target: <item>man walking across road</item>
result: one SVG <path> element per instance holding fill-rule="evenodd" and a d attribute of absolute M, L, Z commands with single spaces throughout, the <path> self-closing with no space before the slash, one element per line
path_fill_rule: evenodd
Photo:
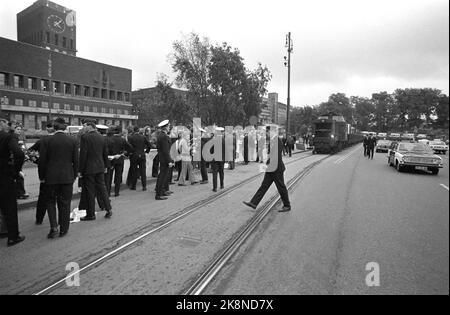
<path fill-rule="evenodd" d="M 286 169 L 282 159 L 283 151 L 283 144 L 282 140 L 275 136 L 271 139 L 269 157 L 268 163 L 268 167 L 263 182 L 261 186 L 255 195 L 250 202 L 244 202 L 244 204 L 252 208 L 252 209 L 256 209 L 259 204 L 269 189 L 271 185 L 275 182 L 275 183 L 284 205 L 282 209 L 278 212 L 287 212 L 291 210 L 291 206 L 290 202 L 287 188 L 285 184 L 284 177 L 284 173 Z M 276 161 L 277 165 L 272 165 L 271 161 Z"/>
<path fill-rule="evenodd" d="M 79 176 L 82 178 L 85 189 L 86 187 L 87 216 L 81 219 L 83 221 L 92 221 L 96 219 L 95 214 L 95 201 L 96 195 L 100 203 L 104 206 L 107 213 L 105 217 L 108 219 L 112 217 L 112 213 L 110 201 L 107 195 L 107 191 L 105 183 L 105 174 L 109 165 L 107 144 L 103 136 L 102 136 L 97 132 L 95 123 L 89 120 L 86 124 L 86 128 L 87 132 L 81 137 L 80 152 L 80 161 Z"/>
<path fill-rule="evenodd" d="M 23 165 L 25 156 L 18 144 L 17 139 L 8 132 L 8 121 L 0 117 L 0 211 L 6 220 L 8 241 L 6 246 L 11 247 L 23 241 L 26 237 L 20 236 L 18 224 L 18 212 L 16 194 L 16 188 L 15 181 L 18 176 Z"/>
<path fill-rule="evenodd" d="M 45 138 L 41 143 L 39 167 L 38 168 L 40 181 L 46 186 L 45 188 L 48 213 L 51 229 L 48 238 L 53 239 L 58 235 L 63 238 L 69 231 L 70 219 L 70 213 L 74 182 L 77 176 L 78 168 L 78 152 L 76 140 L 65 134 L 66 126 L 64 119 L 59 118 L 54 121 L 55 134 L 51 137 Z M 58 220 L 56 213 L 56 203 L 58 207 Z M 58 231 L 58 224 L 61 229 Z"/>
<path fill-rule="evenodd" d="M 370 135 L 368 139 L 367 146 L 367 154 L 368 158 L 373 160 L 374 153 L 375 147 L 377 143 L 375 136 L 371 135 Z"/>
<path fill-rule="evenodd" d="M 368 153 L 368 144 L 369 140 L 368 135 L 365 135 L 364 138 L 363 143 L 364 153 L 364 157 L 367 157 Z"/>

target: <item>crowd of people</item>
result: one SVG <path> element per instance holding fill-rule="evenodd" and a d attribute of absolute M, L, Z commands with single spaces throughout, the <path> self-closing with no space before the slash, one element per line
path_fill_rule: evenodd
<path fill-rule="evenodd" d="M 200 128 L 201 138 L 194 138 L 192 128 L 171 128 L 169 120 L 161 122 L 154 132 L 149 128 L 130 127 L 127 131 L 118 126 L 109 127 L 105 136 L 100 133 L 94 120 L 84 120 L 83 129 L 74 137 L 65 132 L 67 125 L 63 118 L 58 118 L 47 124 L 47 135 L 36 142 L 27 152 L 35 152 L 33 161 L 38 165 L 40 188 L 36 211 L 36 225 L 42 225 L 46 214 L 48 214 L 50 225 L 49 239 L 67 236 L 71 219 L 71 206 L 73 195 L 73 186 L 78 177 L 78 186 L 81 193 L 77 211 L 85 210 L 86 214 L 80 221 L 96 221 L 96 201 L 108 220 L 113 217 L 111 197 L 119 197 L 126 157 L 131 161 L 126 184 L 130 190 L 136 190 L 139 178 L 143 191 L 147 191 L 147 155 L 154 147 L 158 152 L 153 160 L 152 176 L 157 178 L 155 190 L 155 201 L 165 201 L 174 193 L 169 187 L 177 182 L 179 186 L 195 185 L 199 184 L 204 185 L 209 183 L 208 168 L 212 171 L 212 190 L 225 189 L 225 163 L 231 170 L 235 168 L 237 140 L 236 135 L 230 144 L 231 150 L 226 150 L 225 129 L 218 127 L 208 131 Z M 0 220 L 0 237 L 8 237 L 7 246 L 14 246 L 25 239 L 19 232 L 17 214 L 17 199 L 21 197 L 17 193 L 23 186 L 23 167 L 25 156 L 19 144 L 20 140 L 15 126 L 5 118 L 0 118 L 0 208 L 3 220 Z M 272 170 L 267 172 L 263 184 L 251 202 L 244 203 L 253 208 L 257 206 L 272 183 L 275 182 L 284 202 L 283 211 L 290 211 L 290 205 L 283 174 L 285 169 L 281 156 L 287 154 L 291 155 L 295 138 L 288 135 L 282 138 L 278 136 L 279 150 L 278 165 Z M 270 146 L 260 144 L 263 136 L 247 132 L 243 133 L 243 162 L 246 166 L 251 161 L 264 162 L 266 154 L 270 154 Z M 194 167 L 199 169 L 201 178 L 197 179 Z M 207 146 L 209 157 L 202 154 Z M 256 143 L 256 148 L 252 148 L 252 143 Z M 174 169 L 178 173 L 175 180 Z M 195 159 L 197 151 L 199 159 Z"/>

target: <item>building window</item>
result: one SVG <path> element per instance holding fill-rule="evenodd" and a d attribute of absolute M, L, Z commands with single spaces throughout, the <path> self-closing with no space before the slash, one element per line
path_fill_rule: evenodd
<path fill-rule="evenodd" d="M 86 86 L 84 88 L 84 95 L 85 97 L 89 97 L 91 96 L 91 92 L 90 87 Z"/>
<path fill-rule="evenodd" d="M 41 102 L 41 107 L 44 108 L 48 108 L 49 106 L 48 102 Z"/>
<path fill-rule="evenodd" d="M 20 75 L 14 75 L 14 87 L 17 88 L 23 88 L 24 86 L 24 77 Z"/>
<path fill-rule="evenodd" d="M 103 99 L 107 99 L 108 94 L 106 89 L 102 89 L 101 96 Z"/>
<path fill-rule="evenodd" d="M 118 109 L 117 110 L 117 114 L 120 115 L 122 114 L 122 110 Z"/>
<path fill-rule="evenodd" d="M 71 84 L 69 83 L 64 83 L 64 94 L 69 95 L 73 94 L 72 93 L 71 88 Z"/>
<path fill-rule="evenodd" d="M 110 108 L 109 111 L 110 114 L 114 114 L 114 109 L 112 108 Z"/>
<path fill-rule="evenodd" d="M 80 96 L 81 96 L 81 86 L 79 85 L 74 85 L 74 89 L 75 95 Z"/>
<path fill-rule="evenodd" d="M 53 103 L 53 109 L 59 110 L 60 108 L 60 104 L 58 103 Z"/>
<path fill-rule="evenodd" d="M 74 108 L 75 111 L 80 111 L 80 106 L 79 105 L 75 105 Z"/>
<path fill-rule="evenodd" d="M 117 100 L 119 101 L 123 101 L 123 92 L 117 92 Z"/>
<path fill-rule="evenodd" d="M 33 100 L 29 100 L 29 107 L 37 107 L 37 102 Z"/>
<path fill-rule="evenodd" d="M 44 91 L 49 91 L 49 80 L 47 80 L 41 79 L 41 90 Z"/>
<path fill-rule="evenodd" d="M 51 37 L 50 31 L 49 33 L 47 30 L 46 35 L 46 43 L 49 44 L 51 43 L 50 37 Z"/>
<path fill-rule="evenodd" d="M 8 86 L 9 84 L 9 75 L 6 73 L 0 73 L 0 86 Z"/>
<path fill-rule="evenodd" d="M 68 104 L 64 104 L 64 110 L 71 110 L 71 106 Z"/>
<path fill-rule="evenodd" d="M 97 113 L 98 112 L 98 108 L 97 107 L 93 107 L 92 110 L 92 112 Z"/>
<path fill-rule="evenodd" d="M 129 93 L 125 93 L 125 102 L 130 102 L 130 94 Z"/>
<path fill-rule="evenodd" d="M 37 79 L 35 78 L 28 78 L 28 89 L 35 90 L 37 90 Z"/>
<path fill-rule="evenodd" d="M 129 111 L 128 110 L 124 110 L 124 115 L 129 115 Z"/>
<path fill-rule="evenodd" d="M 74 41 L 72 38 L 70 41 L 70 49 L 73 50 L 74 48 Z"/>
<path fill-rule="evenodd" d="M 110 91 L 109 95 L 109 99 L 112 100 L 116 100 L 116 95 L 115 91 Z"/>
<path fill-rule="evenodd" d="M 53 81 L 53 92 L 56 93 L 61 93 L 62 91 L 61 86 L 61 82 L 55 81 Z"/>
<path fill-rule="evenodd" d="M 99 98 L 99 89 L 97 88 L 93 88 L 93 97 L 95 98 Z"/>
<path fill-rule="evenodd" d="M 63 47 L 66 48 L 67 46 L 67 38 L 65 37 L 63 37 Z"/>
<path fill-rule="evenodd" d="M 90 110 L 89 106 L 84 106 L 84 112 L 89 112 Z"/>
<path fill-rule="evenodd" d="M 54 39 L 54 44 L 57 46 L 59 46 L 59 38 L 58 34 L 55 34 Z"/>
<path fill-rule="evenodd" d="M 102 107 L 104 108 L 101 108 L 101 111 L 102 113 L 106 113 L 106 108 Z"/>
<path fill-rule="evenodd" d="M 23 99 L 15 99 L 15 105 L 18 106 L 23 106 Z"/>

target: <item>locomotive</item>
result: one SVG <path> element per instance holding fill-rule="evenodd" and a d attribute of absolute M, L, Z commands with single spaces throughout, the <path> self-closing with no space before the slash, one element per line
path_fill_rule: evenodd
<path fill-rule="evenodd" d="M 320 153 L 336 153 L 347 147 L 363 141 L 363 135 L 356 133 L 354 128 L 346 122 L 344 117 L 341 115 L 337 115 L 334 113 L 330 113 L 320 116 L 313 124 L 313 154 Z"/>

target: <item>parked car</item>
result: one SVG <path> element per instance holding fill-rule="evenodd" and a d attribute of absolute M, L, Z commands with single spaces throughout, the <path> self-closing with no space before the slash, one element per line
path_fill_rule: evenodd
<path fill-rule="evenodd" d="M 387 137 L 387 133 L 378 133 L 377 138 L 380 139 L 385 139 Z"/>
<path fill-rule="evenodd" d="M 436 141 L 436 140 L 434 141 L 430 141 L 429 144 L 430 148 L 436 153 L 438 154 L 441 153 L 445 155 L 448 150 L 448 146 L 445 143 L 445 142 L 438 140 L 440 141 Z"/>
<path fill-rule="evenodd" d="M 434 175 L 438 174 L 440 168 L 443 168 L 443 162 L 442 158 L 434 154 L 433 150 L 428 145 L 421 143 L 394 142 L 391 147 L 388 154 L 388 165 L 396 168 L 398 172 L 402 172 L 405 170 L 419 170 L 430 171 Z"/>
<path fill-rule="evenodd" d="M 389 136 L 389 138 L 396 140 L 400 140 L 401 136 L 399 133 L 391 133 Z"/>
<path fill-rule="evenodd" d="M 427 135 L 425 134 L 418 134 L 416 138 L 419 139 L 427 139 Z"/>
<path fill-rule="evenodd" d="M 391 147 L 392 141 L 388 140 L 378 140 L 377 143 L 375 150 L 377 153 L 382 152 L 383 152 L 387 153 Z"/>

